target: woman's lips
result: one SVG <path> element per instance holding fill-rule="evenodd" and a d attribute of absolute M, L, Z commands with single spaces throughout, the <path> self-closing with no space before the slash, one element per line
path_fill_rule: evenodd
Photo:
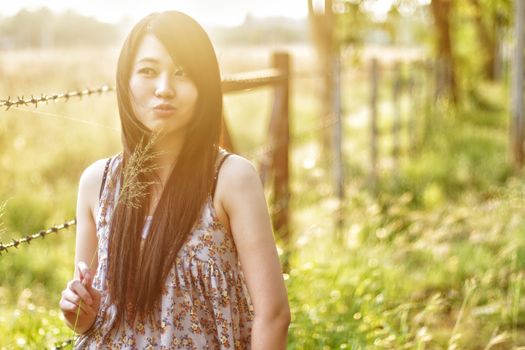
<path fill-rule="evenodd" d="M 165 117 L 170 116 L 174 113 L 176 109 L 172 105 L 166 104 L 163 104 L 155 106 L 153 110 L 154 110 L 155 114 L 161 117 Z"/>

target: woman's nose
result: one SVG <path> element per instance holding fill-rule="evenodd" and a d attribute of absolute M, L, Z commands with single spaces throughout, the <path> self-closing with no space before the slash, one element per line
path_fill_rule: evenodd
<path fill-rule="evenodd" d="M 175 91 L 170 78 L 168 74 L 162 74 L 158 76 L 158 81 L 156 87 L 155 94 L 157 97 L 164 98 L 171 98 L 175 95 Z"/>

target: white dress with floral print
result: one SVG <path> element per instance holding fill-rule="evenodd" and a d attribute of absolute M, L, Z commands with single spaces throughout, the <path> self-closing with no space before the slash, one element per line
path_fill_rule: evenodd
<path fill-rule="evenodd" d="M 118 180 L 112 192 L 107 180 L 103 189 L 97 220 L 98 254 L 98 268 L 92 286 L 99 290 L 102 296 L 100 308 L 94 325 L 88 333 L 80 336 L 75 343 L 75 349 L 249 349 L 252 324 L 254 313 L 238 258 L 233 238 L 217 218 L 210 194 L 207 199 L 200 219 L 179 252 L 176 261 L 163 286 L 161 306 L 157 310 L 161 323 L 156 325 L 136 321 L 133 327 L 129 327 L 128 322 L 123 322 L 121 327 L 112 331 L 107 338 L 109 342 L 102 343 L 103 337 L 108 331 L 115 316 L 115 305 L 109 305 L 106 280 L 108 243 L 108 223 L 112 215 L 111 209 L 118 193 Z M 120 154 L 110 162 L 108 180 L 115 174 L 115 170 L 122 159 Z M 142 236 L 147 235 L 150 222 L 148 217 Z"/>

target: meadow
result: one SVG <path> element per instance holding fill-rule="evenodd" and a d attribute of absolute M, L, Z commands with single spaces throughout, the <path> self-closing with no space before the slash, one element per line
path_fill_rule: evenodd
<path fill-rule="evenodd" d="M 508 89 L 498 84 L 480 84 L 476 96 L 456 110 L 443 103 L 417 110 L 420 121 L 429 116 L 429 131 L 412 157 L 405 150 L 396 169 L 388 155 L 392 110 L 387 74 L 380 90 L 381 139 L 379 177 L 375 192 L 369 188 L 367 103 L 370 97 L 367 77 L 345 74 L 343 80 L 345 199 L 343 204 L 344 224 L 341 236 L 336 236 L 334 214 L 339 205 L 330 181 L 330 169 L 321 165 L 319 139 L 319 77 L 298 78 L 292 81 L 291 208 L 292 217 L 291 268 L 285 276 L 292 313 L 288 349 L 525 349 L 525 309 L 524 286 L 525 250 L 524 187 L 523 173 L 508 166 Z M 0 200 L 4 205 L 1 218 L 0 242 L 5 242 L 73 218 L 78 180 L 83 169 L 95 160 L 119 152 L 120 137 L 115 94 L 108 94 L 38 106 L 0 110 Z M 0 255 L 0 349 L 42 349 L 71 338 L 74 333 L 64 325 L 58 306 L 61 291 L 73 274 L 74 228 Z M 0 52 L 0 97 L 60 92 L 113 83 L 117 50 L 78 49 L 72 50 Z M 266 140 L 267 125 L 273 96 L 270 88 L 225 96 L 225 114 L 239 152 L 252 160 Z M 223 74 L 269 67 L 270 51 L 280 48 L 242 48 L 221 48 L 217 51 Z M 297 71 L 316 71 L 315 60 L 308 47 L 292 47 L 293 65 Z M 410 109 L 410 100 L 405 95 L 403 109 Z"/>

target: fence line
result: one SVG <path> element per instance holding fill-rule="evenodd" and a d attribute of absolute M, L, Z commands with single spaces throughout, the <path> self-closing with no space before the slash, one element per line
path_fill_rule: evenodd
<path fill-rule="evenodd" d="M 8 252 L 8 249 L 13 248 L 18 248 L 19 245 L 25 243 L 29 244 L 33 239 L 40 238 L 44 238 L 51 233 L 56 233 L 59 231 L 70 227 L 76 225 L 76 219 L 71 219 L 73 220 L 66 221 L 62 224 L 56 225 L 44 230 L 42 230 L 34 234 L 23 237 L 19 239 L 13 239 L 13 242 L 5 244 L 0 242 L 0 255 L 4 252 Z M 285 144 L 283 141 L 282 141 L 264 145 L 255 149 L 248 154 L 248 158 L 257 159 Z M 330 120 L 324 121 L 313 127 L 303 129 L 298 134 L 304 134 L 314 132 L 331 126 L 336 123 L 337 119 L 333 118 Z"/>
<path fill-rule="evenodd" d="M 277 69 L 264 69 L 266 70 L 253 71 L 244 73 L 240 73 L 227 76 L 222 79 L 222 87 L 223 93 L 228 93 L 246 90 L 266 85 L 271 85 L 289 78 Z M 5 99 L 0 99 L 0 108 L 6 107 L 6 111 L 15 106 L 28 106 L 32 105 L 36 108 L 39 103 L 62 100 L 68 101 L 70 98 L 77 97 L 81 98 L 85 96 L 90 96 L 94 94 L 100 94 L 117 90 L 114 86 L 110 86 L 106 84 L 96 88 L 87 88 L 83 90 L 71 91 L 64 93 L 54 93 L 50 95 L 42 93 L 37 97 L 32 95 L 28 99 L 23 96 L 17 96 L 15 100 L 11 100 L 10 96 Z"/>
<path fill-rule="evenodd" d="M 260 87 L 267 85 L 272 85 L 284 81 L 288 78 L 287 74 L 283 74 L 280 70 L 273 68 L 274 69 L 269 69 L 239 73 L 222 78 L 222 89 L 223 93 L 232 93 Z"/>
<path fill-rule="evenodd" d="M 223 93 L 229 93 L 251 89 L 266 85 L 270 85 L 288 78 L 275 69 L 267 69 L 243 73 L 238 73 L 227 76 L 222 79 L 222 85 Z M 15 106 L 31 106 L 38 107 L 38 103 L 47 103 L 51 101 L 63 100 L 67 101 L 71 98 L 77 97 L 81 98 L 87 96 L 115 91 L 116 87 L 105 84 L 97 88 L 87 88 L 83 90 L 71 91 L 64 93 L 58 93 L 48 94 L 42 93 L 38 96 L 31 95 L 31 97 L 17 96 L 15 100 L 11 100 L 10 95 L 5 99 L 0 99 L 0 108 L 6 107 L 6 111 Z M 297 71 L 292 73 L 289 78 L 296 79 L 319 77 L 323 72 L 317 70 L 315 71 Z"/>
<path fill-rule="evenodd" d="M 40 238 L 44 238 L 51 233 L 56 233 L 61 230 L 68 228 L 68 227 L 76 225 L 76 219 L 71 219 L 73 220 L 66 221 L 62 224 L 56 225 L 44 230 L 42 230 L 34 234 L 23 237 L 19 239 L 13 239 L 13 242 L 5 244 L 0 242 L 0 255 L 4 252 L 8 252 L 8 249 L 13 248 L 18 248 L 19 245 L 25 243 L 29 244 L 33 239 Z M 272 152 L 277 148 L 285 144 L 284 140 L 264 145 L 255 149 L 248 154 L 248 158 L 254 159 L 258 159 L 268 153 Z M 314 132 L 331 126 L 337 122 L 336 118 L 331 118 L 333 119 L 324 121 L 313 127 L 303 129 L 297 134 L 304 134 Z"/>
<path fill-rule="evenodd" d="M 75 219 L 64 222 L 63 224 L 55 225 L 50 228 L 43 230 L 31 235 L 24 237 L 20 239 L 13 239 L 11 243 L 4 244 L 0 242 L 0 256 L 4 252 L 8 252 L 8 249 L 13 248 L 18 248 L 19 245 L 25 243 L 29 244 L 33 239 L 40 238 L 44 238 L 48 235 L 52 233 L 56 233 L 61 230 L 65 229 L 76 224 L 76 219 Z"/>
<path fill-rule="evenodd" d="M 280 87 L 289 81 L 289 71 L 283 68 L 283 64 L 281 61 L 281 65 L 277 64 L 273 68 L 231 75 L 222 79 L 222 85 L 223 93 L 231 93 L 260 87 L 268 85 L 275 87 Z M 32 96 L 28 99 L 19 96 L 16 101 L 11 101 L 10 97 L 5 100 L 0 100 L 0 107 L 6 106 L 8 111 L 13 106 L 21 110 L 29 111 L 18 107 L 32 105 L 38 108 L 38 103 L 58 100 L 63 99 L 67 100 L 72 97 L 92 96 L 92 94 L 113 91 L 116 89 L 105 85 L 96 89 L 88 89 L 47 96 L 44 94 L 36 98 Z M 48 234 L 76 224 L 76 220 L 70 220 L 65 223 L 23 238 L 18 240 L 13 239 L 13 242 L 6 244 L 0 243 L 0 254 L 12 247 L 18 248 L 21 243 L 29 243 L 36 238 L 43 238 Z M 270 143 L 269 147 L 266 147 L 264 154 L 273 153 L 277 152 L 279 148 L 285 146 L 288 148 L 288 142 L 285 143 L 279 142 L 280 138 Z M 284 112 L 280 111 L 275 117 L 279 119 L 288 119 L 288 111 Z M 283 61 L 288 62 L 289 58 L 287 54 L 278 53 L 274 56 L 279 58 Z M 284 91 L 279 90 L 277 96 L 281 95 Z M 58 116 L 64 119 L 65 116 Z M 51 114 L 56 117 L 59 115 Z M 286 104 L 288 99 L 286 95 Z M 73 120 L 80 121 L 78 119 Z"/>
<path fill-rule="evenodd" d="M 264 157 L 270 159 L 271 169 L 279 171 L 273 167 L 281 159 L 276 156 L 283 157 L 281 148 L 285 149 L 286 163 L 288 162 L 289 137 L 288 122 L 289 115 L 288 107 L 281 110 L 289 101 L 287 84 L 294 78 L 300 79 L 312 77 L 319 73 L 303 71 L 294 73 L 277 69 L 269 69 L 258 71 L 238 74 L 223 78 L 222 83 L 223 93 L 231 93 L 256 88 L 268 85 L 276 89 L 276 99 L 280 104 L 274 103 L 274 112 L 271 119 L 278 124 L 270 135 L 269 142 L 249 153 L 260 160 Z M 62 99 L 66 101 L 70 98 L 87 96 L 115 90 L 115 88 L 105 85 L 97 89 L 88 89 L 60 94 L 47 95 L 43 94 L 39 97 L 24 98 L 20 97 L 12 101 L 10 97 L 0 101 L 0 107 L 5 107 L 7 111 L 13 106 L 31 106 L 38 107 L 38 103 L 58 100 Z M 0 255 L 12 247 L 16 248 L 23 243 L 29 244 L 35 238 L 45 238 L 48 234 L 59 231 L 76 224 L 76 220 L 71 220 L 64 223 L 17 240 L 13 239 L 12 243 L 4 244 L 0 243 Z M 281 223 L 277 226 L 283 226 L 284 230 L 288 231 L 287 225 L 288 193 L 287 187 L 284 194 L 279 193 L 283 200 L 279 200 L 274 203 L 278 218 L 284 213 L 285 224 Z M 307 133 L 330 127 L 337 123 L 337 118 L 332 118 L 310 128 L 303 129 L 300 133 Z M 74 343 L 74 337 L 60 343 L 55 343 L 55 349 L 62 349 Z M 288 186 L 288 174 L 286 169 L 284 186 Z M 352 72 L 352 76 L 362 76 L 359 72 Z M 26 109 L 18 108 L 18 109 L 27 111 Z"/>
<path fill-rule="evenodd" d="M 72 91 L 64 93 L 58 93 L 47 95 L 43 93 L 38 97 L 31 96 L 30 98 L 26 98 L 18 96 L 16 100 L 12 101 L 10 96 L 6 99 L 0 100 L 0 107 L 6 107 L 6 111 L 10 109 L 13 106 L 25 106 L 34 105 L 35 108 L 38 107 L 38 103 L 46 103 L 50 101 L 55 101 L 63 99 L 67 102 L 70 98 L 77 97 L 81 98 L 84 96 L 90 96 L 94 94 L 100 94 L 115 90 L 115 88 L 107 85 L 102 85 L 101 87 L 93 89 L 88 88 L 83 90 L 77 91 Z"/>
<path fill-rule="evenodd" d="M 432 75 L 432 64 L 428 61 L 396 61 L 389 68 L 389 77 L 384 76 L 385 67 L 380 65 L 379 59 L 372 59 L 368 74 L 370 79 L 369 88 L 370 100 L 369 104 L 370 118 L 369 136 L 370 144 L 370 178 L 369 185 L 373 190 L 379 177 L 378 173 L 379 153 L 380 155 L 379 141 L 380 135 L 386 133 L 379 130 L 379 119 L 380 87 L 382 80 L 391 83 L 384 88 L 390 93 L 389 100 L 392 106 L 390 131 L 387 132 L 391 139 L 388 155 L 392 165 L 393 176 L 397 178 L 400 167 L 400 155 L 414 156 L 425 137 L 429 122 L 428 115 L 432 106 L 428 98 L 432 93 L 435 84 L 429 85 L 434 82 Z M 402 145 L 401 136 L 402 132 L 407 134 L 407 139 Z M 407 95 L 409 99 L 409 105 L 401 102 Z"/>
<path fill-rule="evenodd" d="M 262 70 L 236 74 L 223 78 L 222 82 L 224 92 L 229 93 L 251 89 L 267 85 L 273 85 L 277 83 L 281 83 L 292 77 L 301 78 L 311 77 L 319 72 L 298 71 L 289 76 L 277 69 Z M 104 85 L 96 89 L 87 89 L 80 91 L 75 91 L 62 94 L 55 94 L 47 96 L 44 94 L 38 98 L 31 97 L 30 99 L 19 98 L 15 101 L 8 100 L 0 100 L 0 107 L 4 106 L 8 109 L 13 106 L 26 105 L 34 104 L 36 108 L 40 102 L 47 102 L 51 100 L 55 101 L 59 99 L 63 99 L 67 100 L 72 97 L 90 96 L 94 94 L 99 94 L 115 90 L 116 88 Z M 0 256 L 3 252 L 7 252 L 11 248 L 16 248 L 23 243 L 30 243 L 33 239 L 42 238 L 51 233 L 67 228 L 76 224 L 76 220 L 74 219 L 39 232 L 5 244 L 0 242 Z M 266 163 L 273 152 L 287 144 L 288 140 L 277 138 L 251 151 L 247 155 L 249 158 L 259 160 L 261 164 Z M 336 117 L 329 120 L 325 120 L 313 127 L 303 129 L 298 134 L 310 133 L 333 126 L 337 121 Z M 405 85 L 399 74 L 395 74 L 393 93 L 396 95 L 401 85 Z M 399 65 L 394 65 L 393 73 L 399 73 Z M 372 160 L 373 167 L 374 169 L 377 155 L 377 151 L 375 151 L 376 156 Z M 377 67 L 377 62 L 375 68 L 372 72 L 372 76 L 376 74 Z M 20 110 L 28 111 L 30 110 L 14 107 Z M 394 96 L 394 103 L 396 103 L 398 98 Z M 372 102 L 373 107 L 377 102 Z M 377 141 L 372 141 L 373 146 Z M 74 119 L 76 121 L 85 121 Z M 281 206 L 276 203 L 279 208 Z M 104 126 L 96 124 L 98 126 Z M 377 148 L 377 146 L 371 148 Z"/>

